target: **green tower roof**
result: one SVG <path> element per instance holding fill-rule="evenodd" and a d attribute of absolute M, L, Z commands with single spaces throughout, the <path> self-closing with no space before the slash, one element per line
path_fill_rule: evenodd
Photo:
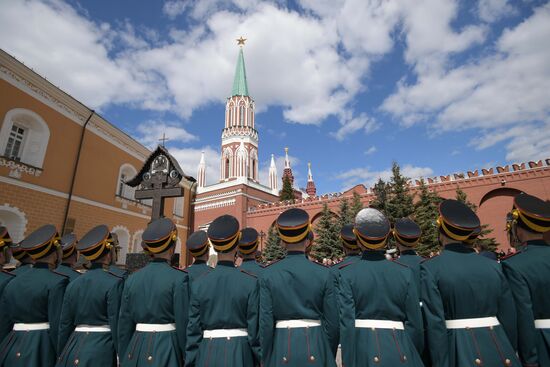
<path fill-rule="evenodd" d="M 246 75 L 243 50 L 241 46 L 239 53 L 232 90 L 231 96 L 249 96 Z"/>

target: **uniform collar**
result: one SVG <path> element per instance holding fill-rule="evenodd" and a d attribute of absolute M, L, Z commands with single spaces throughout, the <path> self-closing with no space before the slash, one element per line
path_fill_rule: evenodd
<path fill-rule="evenodd" d="M 416 251 L 412 249 L 408 249 L 403 251 L 402 250 L 401 255 L 417 255 Z"/>
<path fill-rule="evenodd" d="M 243 259 L 243 262 L 254 262 L 257 260 L 253 259 Z"/>
<path fill-rule="evenodd" d="M 364 251 L 362 255 L 362 259 L 364 260 L 377 261 L 382 260 L 386 260 L 385 253 L 385 251 L 370 250 L 368 251 Z"/>
<path fill-rule="evenodd" d="M 461 253 L 472 253 L 476 251 L 470 246 L 465 245 L 462 243 L 456 242 L 458 243 L 453 243 L 447 244 L 444 248 L 445 251 L 449 250 L 450 251 Z"/>
<path fill-rule="evenodd" d="M 534 245 L 535 246 L 548 246 L 549 244 L 545 241 L 541 239 L 537 240 L 530 240 L 525 242 L 525 245 L 530 246 Z"/>
<path fill-rule="evenodd" d="M 217 266 L 218 266 L 235 267 L 234 263 L 232 261 L 224 260 L 222 261 L 218 261 Z"/>
<path fill-rule="evenodd" d="M 305 256 L 305 252 L 303 251 L 288 251 L 287 254 L 289 256 L 293 256 L 298 255 Z"/>
<path fill-rule="evenodd" d="M 93 262 L 90 267 L 90 269 L 102 269 L 104 264 L 100 263 Z"/>
<path fill-rule="evenodd" d="M 34 268 L 40 268 L 47 269 L 49 268 L 49 264 L 47 263 L 37 262 L 34 264 Z"/>
<path fill-rule="evenodd" d="M 196 264 L 205 264 L 206 262 L 207 261 L 200 259 L 202 260 L 196 259 L 195 260 L 193 263 L 193 265 Z"/>
<path fill-rule="evenodd" d="M 71 264 L 67 263 L 61 263 L 61 265 L 72 268 Z"/>
<path fill-rule="evenodd" d="M 151 262 L 156 263 L 168 263 L 168 260 L 161 258 L 153 258 L 151 261 Z"/>

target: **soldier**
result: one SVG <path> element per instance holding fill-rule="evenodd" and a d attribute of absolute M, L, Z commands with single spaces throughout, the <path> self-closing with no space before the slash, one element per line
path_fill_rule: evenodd
<path fill-rule="evenodd" d="M 480 224 L 478 217 L 467 205 L 455 200 L 446 200 L 440 204 L 437 224 L 439 228 L 439 241 L 444 248 L 440 255 L 425 261 L 421 264 L 421 279 L 423 308 L 426 319 L 428 341 L 432 364 L 436 366 L 481 366 L 488 367 L 515 366 L 519 365 L 514 348 L 516 340 L 515 332 L 516 322 L 515 309 L 511 292 L 499 264 L 482 256 L 478 256 L 473 248 L 464 242 Z"/>
<path fill-rule="evenodd" d="M 32 268 L 33 261 L 31 257 L 18 244 L 11 242 L 11 251 L 13 258 L 17 260 L 19 263 L 16 267 L 10 272 L 15 275 L 19 275 L 27 271 Z"/>
<path fill-rule="evenodd" d="M 12 241 L 10 237 L 6 227 L 0 226 L 0 294 L 0 301 L 2 296 L 4 289 L 8 283 L 13 279 L 15 275 L 4 270 L 3 266 L 10 261 L 10 253 L 9 248 Z M 4 322 L 7 321 L 7 316 L 5 313 L 5 308 L 0 306 L 0 340 L 4 339 L 4 338 L 9 332 L 9 325 Z"/>
<path fill-rule="evenodd" d="M 376 209 L 368 208 L 361 210 L 356 217 L 354 232 L 358 242 L 364 252 L 360 261 L 346 264 L 341 267 L 339 282 L 340 286 L 339 301 L 341 319 L 340 323 L 343 366 L 397 366 L 405 363 L 411 366 L 423 366 L 419 353 L 422 349 L 423 340 L 422 327 L 422 319 L 413 272 L 405 265 L 386 259 L 384 249 L 390 233 L 390 224 L 386 217 Z"/>
<path fill-rule="evenodd" d="M 78 271 L 74 270 L 74 268 L 78 259 L 78 254 L 76 250 L 77 242 L 76 237 L 73 233 L 63 236 L 60 240 L 62 251 L 62 261 L 56 270 L 58 272 L 62 274 L 67 276 L 71 282 L 81 275 Z"/>
<path fill-rule="evenodd" d="M 322 366 L 335 366 L 335 357 L 338 341 L 338 313 L 336 297 L 334 273 L 327 267 L 307 260 L 304 253 L 311 227 L 308 214 L 303 210 L 295 208 L 284 211 L 278 218 L 276 224 L 280 237 L 289 252 L 285 258 L 265 268 L 260 279 L 260 332 L 263 362 L 266 367 L 283 365 L 290 366 L 303 366 L 311 364 Z"/>
<path fill-rule="evenodd" d="M 543 240 L 543 234 L 550 232 L 550 204 L 530 195 L 521 194 L 515 197 L 512 212 L 512 222 L 510 228 L 511 236 L 521 244 L 522 249 L 503 261 L 504 272 L 509 281 L 516 304 L 518 319 L 518 349 L 520 359 L 524 366 L 550 366 L 550 293 L 548 289 L 550 282 L 550 245 Z"/>
<path fill-rule="evenodd" d="M 59 321 L 65 288 L 69 282 L 67 277 L 55 271 L 61 256 L 61 251 L 58 233 L 53 225 L 46 225 L 33 232 L 19 244 L 35 261 L 33 268 L 22 274 L 15 277 L 6 287 L 3 293 L 0 308 L 6 312 L 5 316 L 6 320 L 2 320 L 2 324 L 6 323 L 12 330 L 1 343 L 0 366 L 5 367 L 45 367 L 54 365 L 57 353 L 56 349 L 58 337 Z"/>
<path fill-rule="evenodd" d="M 223 215 L 212 222 L 208 229 L 208 236 L 214 248 L 218 254 L 218 263 L 216 268 L 194 279 L 191 284 L 191 294 L 188 331 L 187 358 L 186 367 L 202 366 L 253 367 L 259 363 L 258 312 L 258 288 L 256 276 L 244 270 L 235 268 L 233 263 L 240 237 L 239 226 L 237 219 L 229 215 Z"/>
<path fill-rule="evenodd" d="M 177 230 L 175 224 L 167 218 L 160 218 L 150 223 L 142 236 L 145 245 L 153 258 L 149 264 L 129 276 L 125 282 L 119 320 L 119 355 L 122 367 L 130 366 L 135 367 L 145 366 L 149 367 L 162 366 L 183 366 L 185 354 L 188 302 L 188 277 L 186 272 L 170 266 L 168 262 L 174 253 L 177 239 Z"/>
<path fill-rule="evenodd" d="M 191 234 L 187 240 L 186 245 L 194 259 L 193 264 L 189 265 L 186 269 L 189 275 L 190 280 L 192 280 L 196 277 L 200 276 L 212 269 L 207 263 L 209 255 L 209 250 L 210 246 L 207 234 L 205 231 L 200 230 Z"/>
<path fill-rule="evenodd" d="M 242 262 L 240 268 L 245 270 L 255 275 L 259 275 L 263 269 L 263 266 L 256 261 L 259 235 L 257 231 L 253 228 L 248 227 L 241 230 L 241 235 L 240 240 L 238 246 L 239 253 L 242 258 Z"/>
<path fill-rule="evenodd" d="M 335 264 L 339 267 L 351 263 L 361 260 L 361 252 L 359 247 L 355 233 L 353 231 L 353 224 L 348 224 L 343 226 L 340 233 L 340 237 L 342 242 L 345 255 L 344 259 L 341 263 Z"/>
<path fill-rule="evenodd" d="M 115 367 L 117 363 L 117 328 L 123 284 L 123 278 L 113 273 L 109 269 L 115 250 L 107 225 L 99 225 L 90 230 L 76 245 L 78 252 L 91 262 L 91 268 L 86 273 L 72 281 L 65 293 L 60 323 L 58 350 L 62 351 L 56 366 L 61 367 L 76 366 L 80 367 L 107 366 Z"/>
<path fill-rule="evenodd" d="M 419 242 L 422 232 L 419 226 L 415 222 L 408 218 L 402 218 L 395 221 L 393 232 L 393 236 L 396 242 L 397 247 L 399 251 L 399 262 L 408 266 L 413 272 L 415 279 L 415 285 L 417 286 L 418 296 L 420 296 L 420 263 L 425 259 L 416 253 L 415 248 Z"/>
<path fill-rule="evenodd" d="M 118 276 L 124 278 L 122 279 L 126 279 L 128 275 L 128 271 L 127 270 L 116 265 L 118 261 L 121 246 L 119 244 L 118 236 L 115 232 L 111 232 L 111 237 L 113 241 L 113 245 L 115 250 L 113 254 L 111 263 L 109 266 L 109 271 Z"/>

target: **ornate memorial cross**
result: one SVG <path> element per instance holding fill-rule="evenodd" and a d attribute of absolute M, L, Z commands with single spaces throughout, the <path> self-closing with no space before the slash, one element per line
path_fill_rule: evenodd
<path fill-rule="evenodd" d="M 164 132 L 163 135 L 161 139 L 158 140 L 161 141 L 162 141 L 162 145 L 163 147 L 165 146 L 165 142 L 168 140 L 170 140 L 168 137 L 167 139 Z"/>

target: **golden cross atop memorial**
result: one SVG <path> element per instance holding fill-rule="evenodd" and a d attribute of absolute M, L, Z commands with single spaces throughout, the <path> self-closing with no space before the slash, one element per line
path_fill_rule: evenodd
<path fill-rule="evenodd" d="M 158 140 L 163 142 L 160 144 L 164 147 L 165 145 L 165 141 L 169 140 L 169 138 L 166 138 L 165 133 L 163 133 L 163 135 L 161 139 Z"/>
<path fill-rule="evenodd" d="M 244 46 L 247 39 L 246 39 L 241 36 L 238 40 L 237 38 L 236 40 L 238 44 L 238 46 Z"/>

